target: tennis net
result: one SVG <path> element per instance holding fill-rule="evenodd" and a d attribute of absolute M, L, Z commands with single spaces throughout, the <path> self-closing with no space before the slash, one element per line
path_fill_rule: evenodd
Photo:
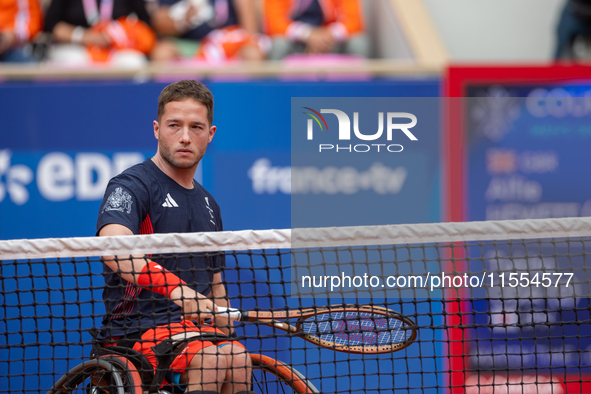
<path fill-rule="evenodd" d="M 117 256 L 119 262 L 132 255 L 139 259 L 167 262 L 167 267 L 186 267 L 187 262 L 196 267 L 222 265 L 223 280 L 231 306 L 252 315 L 258 311 L 292 312 L 332 306 L 329 314 L 298 319 L 293 317 L 285 321 L 305 333 L 285 332 L 273 317 L 270 325 L 248 322 L 235 323 L 237 338 L 252 355 L 271 361 L 271 365 L 287 364 L 301 373 L 305 381 L 322 393 L 442 393 L 591 393 L 591 292 L 590 285 L 591 217 L 518 221 L 454 223 L 130 236 L 0 241 L 0 392 L 46 393 L 67 371 L 90 359 L 93 345 L 92 329 L 108 325 L 116 331 L 144 331 L 163 316 L 143 313 L 155 294 L 103 275 L 103 256 Z M 381 351 L 338 351 L 341 344 L 354 338 L 376 346 Z M 381 319 L 363 317 L 373 309 L 387 308 L 397 314 Z M 211 268 L 192 268 L 190 273 L 202 282 L 204 274 L 213 275 Z M 83 389 L 95 393 L 88 388 L 97 383 L 94 374 Z M 335 310 L 353 305 L 357 310 Z M 137 326 L 128 326 L 128 321 L 139 321 Z M 278 392 L 274 385 L 264 392 Z"/>

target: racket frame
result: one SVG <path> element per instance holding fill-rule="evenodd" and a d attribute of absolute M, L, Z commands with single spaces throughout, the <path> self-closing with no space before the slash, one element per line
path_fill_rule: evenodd
<path fill-rule="evenodd" d="M 403 349 L 411 345 L 417 338 L 417 330 L 413 321 L 408 317 L 395 311 L 382 307 L 366 305 L 335 305 L 324 308 L 309 308 L 297 310 L 275 311 L 242 311 L 240 320 L 250 322 L 262 324 L 282 330 L 292 334 L 296 334 L 305 340 L 316 345 L 336 351 L 358 354 L 378 354 L 395 352 Z M 307 318 L 317 315 L 318 314 L 341 312 L 369 313 L 384 316 L 384 318 L 393 318 L 402 322 L 405 329 L 412 329 L 412 335 L 403 341 L 395 344 L 369 346 L 359 346 L 339 345 L 329 341 L 324 340 L 315 335 L 307 334 L 301 331 L 301 328 Z M 291 319 L 297 319 L 296 326 L 276 320 L 289 320 Z"/>

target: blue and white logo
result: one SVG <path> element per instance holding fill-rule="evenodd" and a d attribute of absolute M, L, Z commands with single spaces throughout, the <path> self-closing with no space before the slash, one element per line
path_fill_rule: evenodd
<path fill-rule="evenodd" d="M 29 193 L 26 187 L 33 181 L 33 171 L 28 167 L 24 165 L 11 165 L 11 159 L 12 155 L 10 150 L 5 149 L 0 151 L 0 202 L 2 202 L 7 195 L 14 204 L 19 205 L 24 205 L 29 199 Z"/>

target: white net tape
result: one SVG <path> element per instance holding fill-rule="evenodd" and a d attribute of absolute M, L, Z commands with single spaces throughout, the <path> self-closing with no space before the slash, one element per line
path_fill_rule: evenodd
<path fill-rule="evenodd" d="M 98 256 L 126 254 L 183 253 L 277 249 L 304 248 L 398 244 L 422 244 L 452 242 L 465 242 L 495 240 L 567 238 L 587 237 L 591 236 L 591 218 L 569 218 L 499 221 L 369 226 L 289 229 L 279 230 L 253 230 L 199 233 L 138 235 L 121 237 L 85 237 L 14 240 L 0 241 L 0 260 L 9 260 Z"/>

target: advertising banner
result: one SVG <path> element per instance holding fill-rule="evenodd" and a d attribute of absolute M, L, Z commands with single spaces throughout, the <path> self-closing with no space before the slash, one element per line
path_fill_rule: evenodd
<path fill-rule="evenodd" d="M 0 137 L 0 239 L 91 236 L 95 233 L 96 217 L 105 187 L 109 179 L 123 169 L 154 155 L 156 147 L 152 123 L 156 117 L 158 94 L 168 83 L 101 82 L 97 83 L 14 83 L 0 85 L 0 105 L 4 116 Z M 228 230 L 290 228 L 290 109 L 292 97 L 311 95 L 322 96 L 437 96 L 439 92 L 438 80 L 380 80 L 364 82 L 287 82 L 271 80 L 259 82 L 205 82 L 215 96 L 214 122 L 218 130 L 197 173 L 197 178 L 215 197 L 221 207 L 224 219 L 224 228 Z M 400 218 L 417 221 L 423 218 Z"/>
<path fill-rule="evenodd" d="M 455 221 L 470 221 L 575 217 L 591 215 L 591 189 L 584 182 L 591 174 L 586 146 L 590 143 L 591 91 L 588 67 L 453 67 L 448 71 L 447 94 L 453 97 L 447 102 L 446 163 L 446 218 Z M 533 381 L 546 382 L 537 386 L 538 392 L 563 392 L 551 382 L 575 380 L 591 366 L 591 359 L 583 356 L 591 350 L 591 341 L 574 333 L 587 326 L 578 322 L 589 317 L 579 312 L 589 306 L 588 289 L 580 286 L 586 279 L 586 263 L 577 259 L 586 244 L 574 245 L 567 250 L 550 243 L 535 244 L 525 241 L 519 244 L 500 242 L 475 255 L 468 254 L 466 262 L 458 262 L 454 268 L 460 272 L 502 272 L 491 283 L 491 289 L 473 292 L 473 298 L 482 300 L 456 306 L 462 313 L 471 314 L 477 329 L 451 331 L 450 338 L 470 337 L 467 353 L 452 345 L 452 354 L 464 354 L 466 358 L 452 358 L 452 383 L 474 387 L 494 378 L 514 385 Z M 584 378 L 582 383 L 567 385 L 567 392 L 586 392 L 589 388 Z M 510 372 L 502 377 L 492 373 L 493 368 Z M 558 274 L 565 279 L 548 286 L 551 276 L 554 280 Z M 564 275 L 571 276 L 570 288 Z"/>

